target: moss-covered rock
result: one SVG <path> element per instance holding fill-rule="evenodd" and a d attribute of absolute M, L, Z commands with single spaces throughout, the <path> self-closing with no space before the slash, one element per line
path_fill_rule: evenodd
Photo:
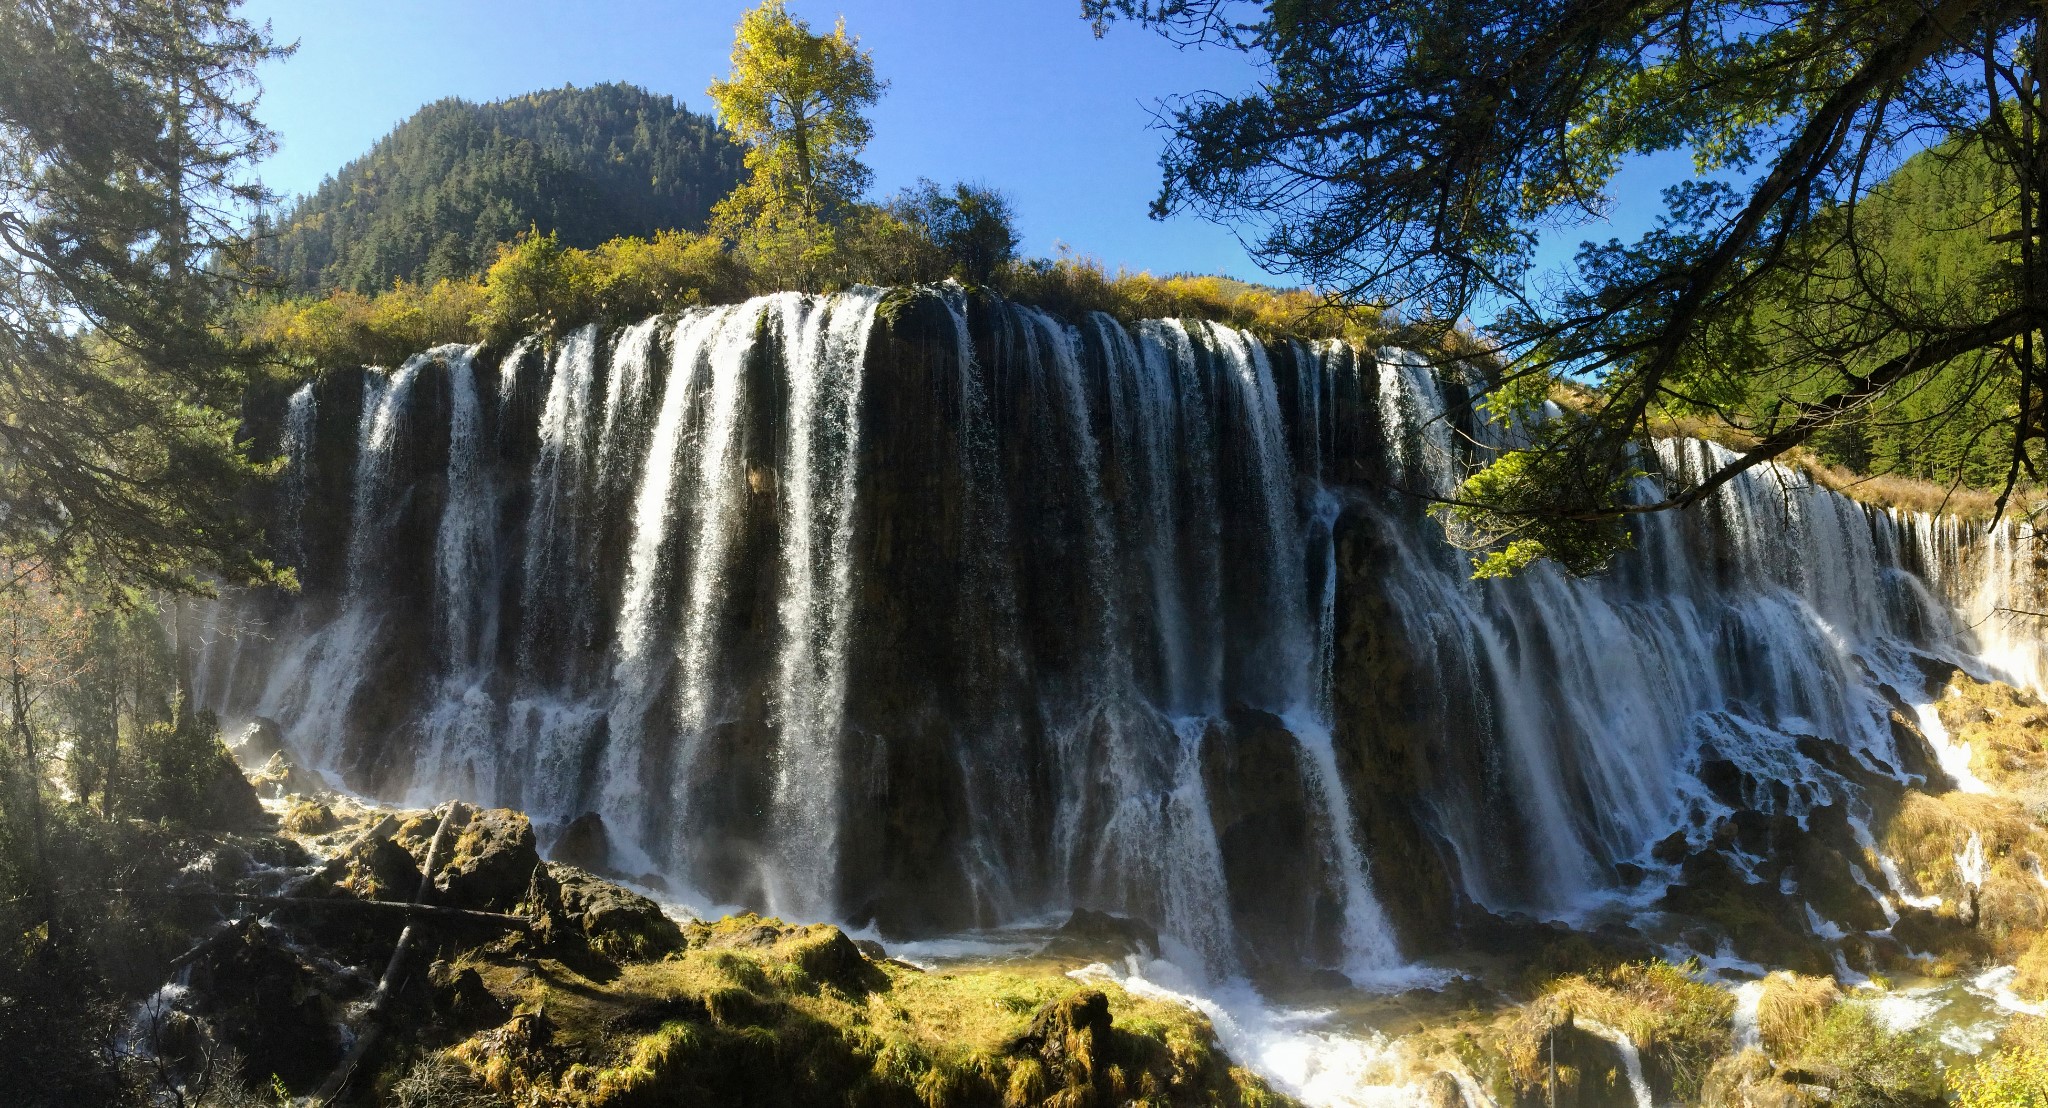
<path fill-rule="evenodd" d="M 1081 985 L 1051 968 L 1017 972 L 926 973 L 899 964 L 871 961 L 839 929 L 742 915 L 688 926 L 689 948 L 662 961 L 626 963 L 609 979 L 581 977 L 560 963 L 491 959 L 476 964 L 488 989 L 518 1012 L 504 1024 L 473 1035 L 447 1053 L 494 1094 L 523 1103 L 611 1107 L 687 1103 L 731 1105 L 1100 1105 L 1279 1105 L 1288 1103 L 1218 1054 L 1210 1026 L 1195 1012 L 1131 996 L 1112 985 Z"/>
<path fill-rule="evenodd" d="M 1995 787 L 2008 790 L 2031 789 L 2048 770 L 2048 708 L 2032 695 L 2003 682 L 1979 682 L 1958 669 L 1950 674 L 1935 707 L 1952 740 L 1969 750 L 1971 772 Z"/>
<path fill-rule="evenodd" d="M 409 901 L 419 892 L 421 875 L 414 856 L 390 836 L 396 822 L 387 820 L 384 825 L 362 835 L 325 864 L 324 875 L 338 891 L 364 900 Z"/>
<path fill-rule="evenodd" d="M 509 809 L 485 809 L 455 801 L 434 867 L 433 884 L 438 904 L 488 911 L 509 912 L 526 896 L 540 862 L 535 835 L 526 815 Z M 441 817 L 429 812 L 412 818 L 400 826 L 395 839 L 423 866 Z"/>
<path fill-rule="evenodd" d="M 563 827 L 550 852 L 551 859 L 594 873 L 605 872 L 610 865 L 611 850 L 608 830 L 601 816 L 594 812 L 587 812 L 570 821 Z"/>
<path fill-rule="evenodd" d="M 1914 887 L 1905 892 L 1940 898 L 1940 906 L 1930 909 L 1939 921 L 1921 921 L 1910 927 L 1915 938 L 1894 929 L 1894 934 L 1924 954 L 1949 954 L 1951 945 L 1925 945 L 1941 935 L 1965 941 L 1969 949 L 1957 952 L 1969 958 L 1986 953 L 2006 960 L 2018 957 L 2048 924 L 2048 892 L 2038 875 L 2048 854 L 2048 832 L 2013 797 L 1953 792 L 1933 796 L 1910 791 L 1902 796 L 1880 835 L 1881 847 L 1896 860 L 1903 878 Z"/>
<path fill-rule="evenodd" d="M 1670 885 L 1657 905 L 1662 909 L 1712 922 L 1740 956 L 1765 965 L 1787 967 L 1808 973 L 1828 973 L 1833 967 L 1828 945 L 1799 924 L 1799 906 L 1782 892 L 1777 884 L 1749 880 L 1719 850 L 1706 850 L 1685 859 L 1681 881 Z"/>
<path fill-rule="evenodd" d="M 344 1006 L 362 987 L 360 982 L 336 976 L 262 929 L 244 928 L 226 943 L 214 949 L 194 969 L 191 986 L 204 998 L 199 1007 L 219 1041 L 241 1053 L 250 1072 L 279 1076 L 289 1087 L 304 1088 L 320 1080 L 340 1059 L 343 1049 L 340 1034 Z"/>
<path fill-rule="evenodd" d="M 340 822 L 331 807 L 317 800 L 301 800 L 292 804 L 280 819 L 280 829 L 289 834 L 307 836 L 316 836 L 328 833 L 340 826 Z"/>
<path fill-rule="evenodd" d="M 286 752 L 278 751 L 269 755 L 266 761 L 247 775 L 249 783 L 260 797 L 276 800 L 295 795 L 314 795 L 326 790 L 326 783 L 319 775 L 300 768 Z"/>
<path fill-rule="evenodd" d="M 1080 957 L 1095 960 L 1115 960 L 1131 953 L 1150 958 L 1159 957 L 1161 949 L 1157 928 L 1144 921 L 1084 908 L 1074 911 L 1041 952 L 1056 957 Z"/>
<path fill-rule="evenodd" d="M 1592 975 L 1574 975 L 1551 983 L 1533 1009 L 1564 1020 L 1590 1020 L 1627 1036 L 1637 1047 L 1646 1079 L 1658 1097 L 1689 1104 L 1697 1100 L 1706 1074 L 1716 1058 L 1730 1049 L 1734 999 L 1726 992 L 1695 979 L 1696 966 L 1678 966 L 1665 962 L 1640 962 Z"/>
<path fill-rule="evenodd" d="M 546 889 L 541 892 L 540 913 L 550 928 L 566 928 L 591 949 L 612 958 L 626 960 L 659 958 L 686 945 L 681 928 L 664 914 L 655 902 L 573 866 L 550 862 L 545 864 Z"/>
<path fill-rule="evenodd" d="M 1833 978 L 1778 971 L 1764 977 L 1757 1009 L 1757 1032 L 1766 1054 L 1775 1058 L 1794 1057 L 1819 1028 L 1834 1005 L 1843 997 Z"/>
<path fill-rule="evenodd" d="M 266 764 L 270 759 L 284 753 L 281 725 L 266 717 L 256 716 L 242 730 L 227 740 L 228 749 L 242 767 L 253 770 Z"/>
<path fill-rule="evenodd" d="M 1827 1104 L 1848 1108 L 1936 1108 L 1944 1102 L 1944 1083 L 1935 1059 L 1926 1048 L 1908 1035 L 1888 1030 L 1864 1002 L 1851 1000 L 1834 1006 L 1793 1058 L 1780 1062 L 1780 1077 L 1793 1085 L 1819 1087 Z"/>
<path fill-rule="evenodd" d="M 1821 1101 L 1810 1092 L 1783 1079 L 1764 1051 L 1753 1048 L 1719 1058 L 1704 1080 L 1699 1104 L 1704 1108 L 1817 1108 Z"/>

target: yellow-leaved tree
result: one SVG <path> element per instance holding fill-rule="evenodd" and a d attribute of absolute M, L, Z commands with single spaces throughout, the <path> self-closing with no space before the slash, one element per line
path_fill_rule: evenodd
<path fill-rule="evenodd" d="M 858 157 L 873 131 L 862 110 L 875 102 L 887 84 L 875 76 L 871 56 L 840 20 L 829 33 L 814 33 L 806 22 L 791 15 L 782 0 L 767 0 L 744 16 L 736 31 L 730 76 L 709 86 L 723 126 L 748 148 L 744 163 L 751 175 L 713 210 L 712 230 L 735 243 L 749 268 L 785 287 L 812 290 L 824 284 L 834 252 L 834 231 L 868 185 L 872 174 Z"/>

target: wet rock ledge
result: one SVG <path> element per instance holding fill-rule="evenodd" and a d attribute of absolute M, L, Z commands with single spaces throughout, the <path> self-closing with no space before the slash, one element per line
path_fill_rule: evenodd
<path fill-rule="evenodd" d="M 1292 1104 L 1224 1057 L 1200 1014 L 1064 975 L 1071 962 L 1020 963 L 1003 969 L 929 973 L 828 925 L 797 925 L 751 915 L 679 924 L 649 898 L 580 868 L 542 858 L 525 815 L 453 802 L 428 812 L 371 809 L 334 795 L 280 797 L 274 781 L 270 785 L 277 867 L 200 866 L 190 897 L 219 902 L 221 919 L 196 934 L 174 982 L 137 1009 L 135 1043 L 192 1084 L 219 1080 L 224 1063 L 247 1087 L 282 1087 L 297 1103 L 538 1106 L 723 1105 L 1246 1105 Z"/>

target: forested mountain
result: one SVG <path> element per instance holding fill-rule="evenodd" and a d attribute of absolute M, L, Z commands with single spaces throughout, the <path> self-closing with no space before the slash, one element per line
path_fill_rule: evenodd
<path fill-rule="evenodd" d="M 373 293 L 400 279 L 423 281 L 474 274 L 489 264 L 497 246 L 532 226 L 557 233 L 565 245 L 589 248 L 613 237 L 673 228 L 701 229 L 712 206 L 740 177 L 742 151 L 727 139 L 711 118 L 689 112 L 672 98 L 623 83 L 543 91 L 483 105 L 452 98 L 429 104 L 278 219 L 279 234 L 264 248 L 266 258 L 293 290 L 311 292 L 341 288 Z"/>
<path fill-rule="evenodd" d="M 1831 309 L 1807 310 L 1795 326 L 1785 327 L 1792 309 L 1765 313 L 1764 332 L 1796 333 L 1816 369 L 1833 360 L 1845 334 L 1871 335 L 1875 342 L 1849 362 L 1857 373 L 1904 349 L 1903 340 L 1884 338 L 1886 328 L 1969 318 L 2011 283 L 2014 246 L 2000 239 L 2011 217 L 1997 201 L 2012 182 L 1980 147 L 1943 144 L 1907 159 L 1854 213 L 1863 249 L 1856 258 L 1838 244 L 1817 256 L 1799 280 L 1805 286 L 1799 298 L 1839 305 Z M 1894 473 L 1980 487 L 2000 485 L 2009 464 L 2016 397 L 2014 375 L 2000 371 L 1995 354 L 1978 351 L 1922 376 L 1914 386 L 1892 391 L 1859 415 L 1817 435 L 1812 445 L 1824 460 L 1864 472 Z M 1806 401 L 1812 389 L 1801 382 L 1765 379 L 1765 401 L 1785 394 Z"/>

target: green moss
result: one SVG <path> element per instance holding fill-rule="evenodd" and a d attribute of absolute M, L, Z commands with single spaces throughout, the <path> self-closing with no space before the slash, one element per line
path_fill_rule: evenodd
<path fill-rule="evenodd" d="M 610 980 L 585 979 L 559 963 L 506 960 L 477 966 L 491 990 L 519 1006 L 513 1024 L 476 1035 L 450 1053 L 500 1096 L 591 1108 L 681 1103 L 828 1105 L 1166 1104 L 1275 1105 L 1286 1103 L 1251 1076 L 1232 1069 L 1214 1046 L 1213 1030 L 1199 1014 L 1104 987 L 1082 986 L 1053 968 L 932 974 L 868 959 L 837 929 L 744 916 L 688 927 L 689 948 L 662 961 L 626 964 Z"/>
<path fill-rule="evenodd" d="M 1782 1075 L 1792 1083 L 1821 1086 L 1829 1090 L 1828 1103 L 1839 1108 L 1908 1108 L 1940 1105 L 1943 1101 L 1943 1082 L 1932 1055 L 1909 1036 L 1888 1031 L 1863 1001 L 1851 1000 L 1835 1005 L 1807 1040 L 1797 1058 L 1782 1068 Z"/>
<path fill-rule="evenodd" d="M 280 827 L 285 833 L 307 836 L 318 836 L 334 830 L 341 825 L 335 814 L 327 804 L 312 800 L 299 800 L 291 805 L 280 821 Z"/>

